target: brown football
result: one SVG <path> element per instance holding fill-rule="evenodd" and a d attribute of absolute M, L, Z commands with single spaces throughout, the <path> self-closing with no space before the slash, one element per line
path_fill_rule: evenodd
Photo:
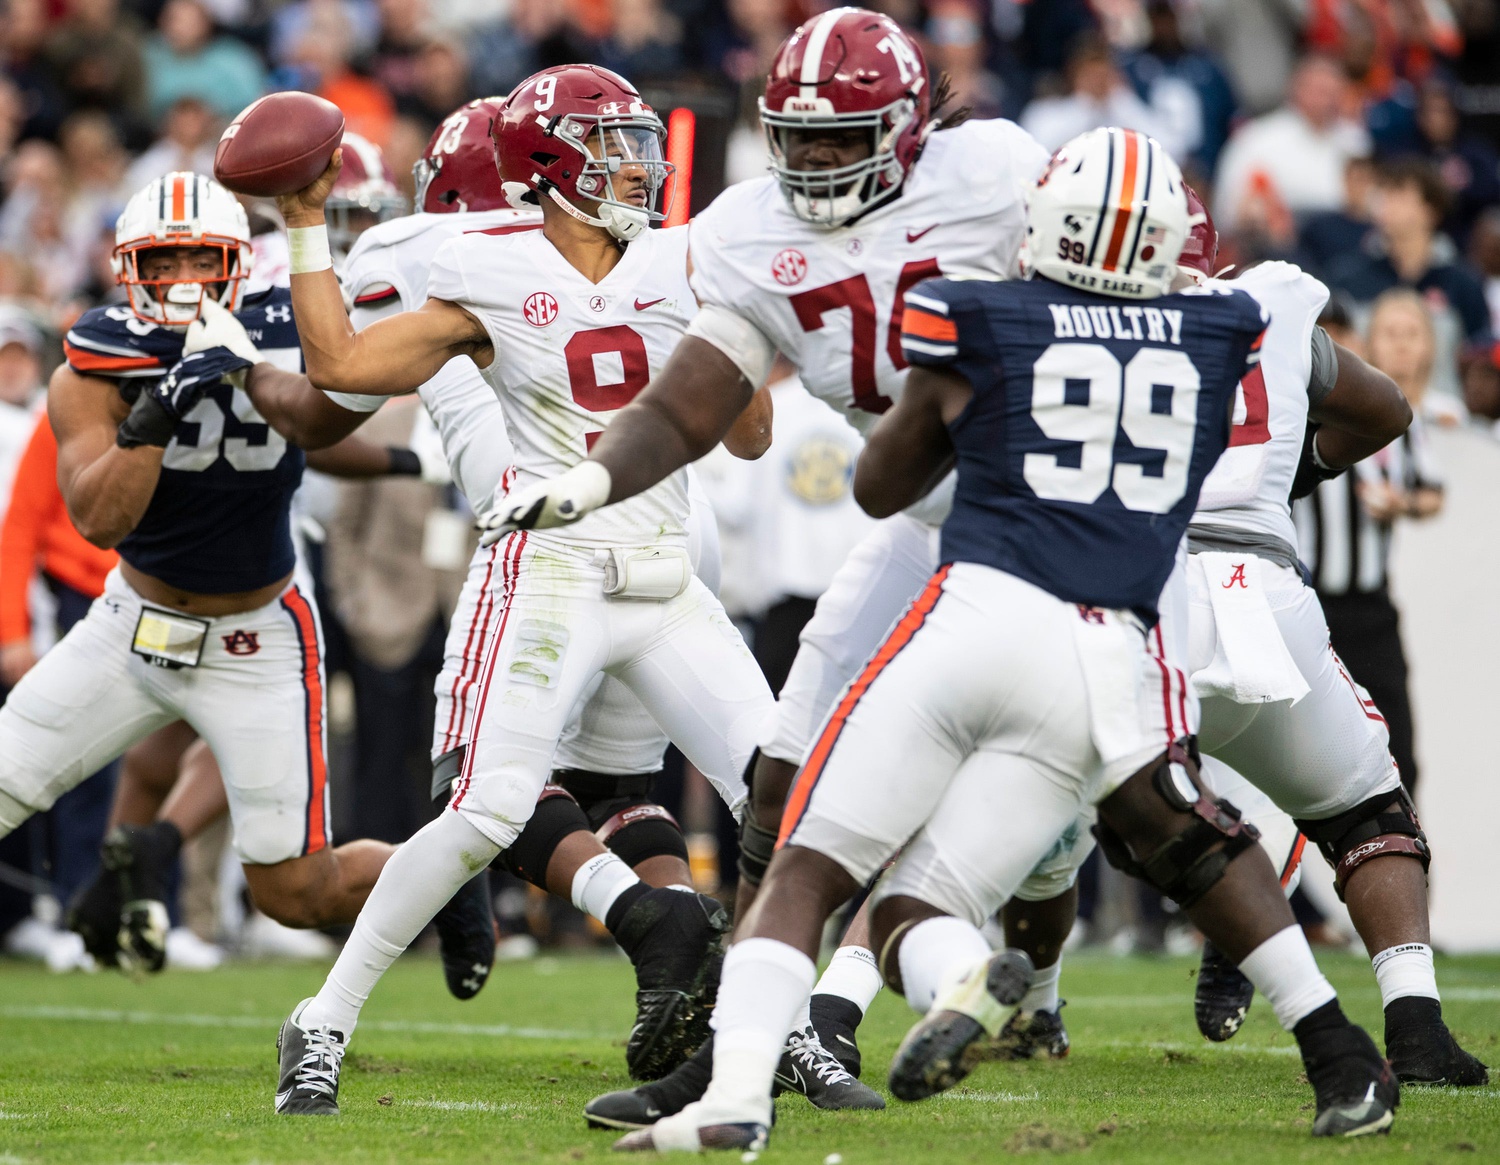
<path fill-rule="evenodd" d="M 266 197 L 295 192 L 311 183 L 325 168 L 343 136 L 346 121 L 340 110 L 327 100 L 305 92 L 287 91 L 265 95 L 244 109 L 225 130 L 215 151 L 214 176 L 222 185 L 238 193 Z"/>

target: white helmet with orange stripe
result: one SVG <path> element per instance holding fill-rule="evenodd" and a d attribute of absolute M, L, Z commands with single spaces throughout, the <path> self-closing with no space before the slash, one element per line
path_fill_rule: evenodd
<path fill-rule="evenodd" d="M 1092 130 L 1069 141 L 1056 152 L 1029 192 L 1027 236 L 1021 252 L 1022 269 L 1028 277 L 1037 274 L 1069 286 L 1105 295 L 1134 299 L 1154 298 L 1169 292 L 1189 226 L 1185 188 L 1179 168 L 1159 142 L 1138 131 L 1110 127 Z"/>
<path fill-rule="evenodd" d="M 153 181 L 130 198 L 116 224 L 116 242 L 111 261 L 117 282 L 126 288 L 129 303 L 136 316 L 159 325 L 185 327 L 198 318 L 205 295 L 231 311 L 236 309 L 252 263 L 251 236 L 246 212 L 232 193 L 208 177 L 190 172 L 173 172 Z M 217 252 L 217 274 L 189 278 L 147 278 L 141 262 L 150 252 L 165 248 L 210 249 Z"/>

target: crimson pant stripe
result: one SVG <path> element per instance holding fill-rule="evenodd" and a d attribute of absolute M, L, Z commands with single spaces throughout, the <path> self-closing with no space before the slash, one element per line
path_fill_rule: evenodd
<path fill-rule="evenodd" d="M 497 659 L 500 653 L 512 603 L 517 587 L 521 558 L 527 539 L 526 531 L 517 531 L 508 536 L 503 553 L 503 570 L 504 590 L 499 624 L 486 652 L 483 677 L 460 780 L 452 804 L 455 808 L 460 805 L 470 786 L 477 750 L 477 732 L 482 721 Z"/>
<path fill-rule="evenodd" d="M 1162 675 L 1162 694 L 1167 742 L 1168 746 L 1174 743 L 1178 736 L 1175 727 L 1172 706 L 1172 685 L 1171 674 L 1166 662 L 1161 631 L 1159 623 L 1152 631 L 1155 650 L 1150 652 Z"/>
<path fill-rule="evenodd" d="M 471 655 L 477 632 L 482 653 L 493 604 L 493 594 L 490 587 L 496 559 L 501 547 L 498 542 L 491 550 L 479 599 L 474 608 L 461 656 L 459 673 L 454 679 L 450 696 L 450 716 L 444 733 L 443 752 L 451 751 L 457 744 L 457 738 L 464 728 L 467 696 L 475 677 L 470 675 L 471 663 L 476 677 L 482 658 Z"/>

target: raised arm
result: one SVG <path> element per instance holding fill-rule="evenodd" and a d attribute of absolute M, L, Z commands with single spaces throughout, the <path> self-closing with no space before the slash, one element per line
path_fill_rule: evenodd
<path fill-rule="evenodd" d="M 954 372 L 932 367 L 913 365 L 897 402 L 881 419 L 868 438 L 856 466 L 853 487 L 854 497 L 871 517 L 883 518 L 903 510 L 925 496 L 952 468 L 955 456 L 948 425 L 962 413 L 972 396 L 972 388 L 966 378 Z"/>
<path fill-rule="evenodd" d="M 430 299 L 418 311 L 399 313 L 356 332 L 347 314 L 327 246 L 323 206 L 341 166 L 341 151 L 335 151 L 329 166 L 317 180 L 299 192 L 277 199 L 289 229 L 292 258 L 291 285 L 294 313 L 308 376 L 314 386 L 327 391 L 389 396 L 416 389 L 456 355 L 468 355 L 482 368 L 494 357 L 487 332 L 476 318 L 455 303 Z"/>
<path fill-rule="evenodd" d="M 1309 411 L 1309 418 L 1321 426 L 1315 439 L 1317 457 L 1330 469 L 1343 469 L 1371 455 L 1398 438 L 1411 425 L 1412 410 L 1395 382 L 1350 351 L 1335 344 L 1337 378 L 1333 389 Z"/>
<path fill-rule="evenodd" d="M 144 515 L 156 487 L 167 442 L 138 444 L 127 448 L 117 443 L 120 425 L 132 411 L 109 380 L 77 374 L 64 364 L 59 366 L 51 378 L 47 413 L 58 443 L 58 483 L 73 524 L 87 541 L 102 548 L 112 548 L 133 530 Z"/>

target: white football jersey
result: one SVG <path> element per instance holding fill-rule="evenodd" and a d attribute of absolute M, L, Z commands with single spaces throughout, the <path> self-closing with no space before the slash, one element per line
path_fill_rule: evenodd
<path fill-rule="evenodd" d="M 349 255 L 343 278 L 345 292 L 352 304 L 351 319 L 358 329 L 388 314 L 419 309 L 426 300 L 430 264 L 436 251 L 448 239 L 474 233 L 504 232 L 540 226 L 540 211 L 499 209 L 484 212 L 416 214 L 383 222 L 363 232 Z M 513 456 L 502 410 L 491 387 L 468 357 L 456 357 L 417 391 L 438 430 L 453 480 L 479 518 L 484 519 Z"/>
<path fill-rule="evenodd" d="M 1244 378 L 1237 392 L 1230 445 L 1205 480 L 1192 524 L 1232 528 L 1276 537 L 1296 551 L 1298 545 L 1288 498 L 1301 455 L 1309 408 L 1308 387 L 1311 374 L 1311 339 L 1315 325 L 1330 295 L 1323 284 L 1294 265 L 1280 261 L 1263 263 L 1231 281 L 1210 281 L 1209 285 L 1246 291 L 1269 313 L 1270 323 L 1262 343 L 1260 363 Z"/>
<path fill-rule="evenodd" d="M 754 324 L 798 368 L 807 390 L 845 415 L 865 435 L 899 391 L 907 366 L 900 347 L 903 294 L 919 281 L 936 276 L 1002 278 L 1017 276 L 1017 255 L 1025 233 L 1024 191 L 1045 166 L 1049 154 L 1016 124 L 999 119 L 974 121 L 932 135 L 898 198 L 848 226 L 831 229 L 807 223 L 793 214 L 773 176 L 729 186 L 691 225 L 692 284 L 700 302 L 732 310 Z"/>
<path fill-rule="evenodd" d="M 467 234 L 444 243 L 432 260 L 428 296 L 460 304 L 485 325 L 495 350 L 494 360 L 481 372 L 500 400 L 514 451 L 513 489 L 557 476 L 585 458 L 594 440 L 665 364 L 697 309 L 686 275 L 687 228 L 646 231 L 628 246 L 621 261 L 598 285 L 571 265 L 539 229 L 503 234 Z M 653 488 L 548 535 L 568 542 L 603 547 L 685 546 L 686 472 L 679 470 Z"/>

